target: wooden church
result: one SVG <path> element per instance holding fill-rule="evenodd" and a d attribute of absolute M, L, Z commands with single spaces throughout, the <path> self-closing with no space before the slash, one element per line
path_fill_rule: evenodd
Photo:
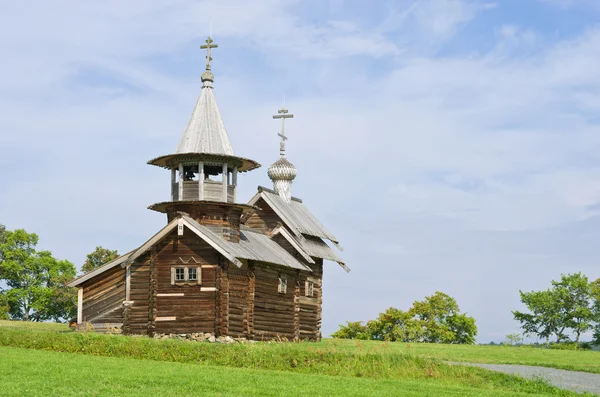
<path fill-rule="evenodd" d="M 323 261 L 327 260 L 339 263 L 345 270 L 350 271 L 326 241 L 341 250 L 338 239 L 322 225 L 300 199 L 291 196 L 291 185 L 297 173 L 296 168 L 285 158 L 285 120 L 294 116 L 282 108 L 273 118 L 282 120 L 280 156 L 268 169 L 268 175 L 273 183 L 273 189 L 258 187 L 258 193 L 246 204 L 238 203 L 236 193 L 239 174 L 261 167 L 257 162 L 235 155 L 217 105 L 213 91 L 214 76 L 211 71 L 211 49 L 217 47 L 209 37 L 201 48 L 206 49 L 206 70 L 202 75 L 202 91 L 175 153 L 151 159 L 148 163 L 171 171 L 171 200 L 154 204 L 148 208 L 167 214 L 167 225 L 142 245 L 113 261 L 70 282 L 69 286 L 78 288 L 78 324 L 89 324 L 98 332 L 116 328 L 127 334 L 211 333 L 217 336 L 241 337 L 258 340 L 277 338 L 317 340 L 321 338 Z"/>

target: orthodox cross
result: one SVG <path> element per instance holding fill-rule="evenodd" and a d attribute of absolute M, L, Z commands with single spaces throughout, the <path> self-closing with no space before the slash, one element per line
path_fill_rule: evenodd
<path fill-rule="evenodd" d="M 281 133 L 277 133 L 279 134 L 277 135 L 281 137 L 280 148 L 280 155 L 284 157 L 285 151 L 285 142 L 288 138 L 285 134 L 285 119 L 294 117 L 293 114 L 288 114 L 288 110 L 284 107 L 281 108 L 283 109 L 278 110 L 278 114 L 276 115 L 272 115 L 273 119 L 281 119 Z"/>
<path fill-rule="evenodd" d="M 217 48 L 219 44 L 212 44 L 213 42 L 212 38 L 209 36 L 206 41 L 206 44 L 200 46 L 201 49 L 205 49 L 207 50 L 206 61 L 206 70 L 211 70 L 210 61 L 212 60 L 211 53 L 211 48 Z"/>

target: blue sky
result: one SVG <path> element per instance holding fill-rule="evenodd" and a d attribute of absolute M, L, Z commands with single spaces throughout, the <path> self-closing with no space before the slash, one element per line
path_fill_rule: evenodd
<path fill-rule="evenodd" d="M 174 151 L 199 93 L 204 54 L 198 48 L 211 28 L 219 48 L 213 52 L 216 96 L 236 154 L 268 165 L 278 157 L 278 125 L 271 118 L 286 96 L 287 106 L 296 116 L 288 125 L 288 157 L 300 170 L 292 189 L 344 244 L 350 275 L 332 263 L 326 267 L 323 330 L 326 335 L 346 320 L 368 320 L 389 306 L 408 308 L 413 301 L 439 290 L 456 297 L 461 308 L 478 319 L 479 341 L 500 340 L 519 329 L 510 312 L 520 308 L 518 291 L 544 288 L 562 273 L 581 271 L 598 279 L 600 220 L 600 73 L 600 7 L 596 1 L 550 0 L 471 1 L 467 0 L 373 1 L 368 8 L 361 1 L 232 1 L 128 1 L 78 2 L 65 0 L 57 2 L 6 3 L 0 16 L 0 110 L 0 224 L 39 233 L 42 247 L 79 265 L 97 244 L 126 252 L 143 242 L 166 223 L 163 215 L 147 210 L 145 206 L 168 198 L 170 174 L 145 164 L 148 159 Z M 249 200 L 258 185 L 269 185 L 265 167 L 240 177 L 240 199 Z"/>

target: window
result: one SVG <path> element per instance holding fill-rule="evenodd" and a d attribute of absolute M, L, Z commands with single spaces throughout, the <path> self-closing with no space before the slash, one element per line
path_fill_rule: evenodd
<path fill-rule="evenodd" d="M 314 295 L 314 282 L 310 280 L 307 280 L 305 284 L 305 296 L 309 297 L 313 297 Z"/>
<path fill-rule="evenodd" d="M 278 292 L 283 294 L 287 293 L 287 277 L 285 276 L 279 276 Z"/>
<path fill-rule="evenodd" d="M 179 267 L 173 266 L 171 269 L 171 285 L 179 285 L 200 284 L 201 276 L 201 271 L 200 267 Z"/>
<path fill-rule="evenodd" d="M 175 268 L 175 281 L 185 281 L 185 268 Z"/>

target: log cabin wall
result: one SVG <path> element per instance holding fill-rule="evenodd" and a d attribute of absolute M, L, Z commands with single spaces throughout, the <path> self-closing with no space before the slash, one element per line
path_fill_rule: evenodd
<path fill-rule="evenodd" d="M 260 209 L 251 214 L 245 222 L 245 225 L 251 228 L 264 230 L 267 235 L 270 235 L 271 231 L 281 222 L 280 218 L 261 197 L 254 205 Z"/>
<path fill-rule="evenodd" d="M 248 305 L 250 290 L 250 281 L 249 270 L 247 261 L 243 261 L 243 266 L 239 268 L 233 265 L 229 265 L 227 269 L 228 293 L 228 335 L 234 337 L 248 337 L 248 322 L 251 307 Z"/>
<path fill-rule="evenodd" d="M 193 333 L 198 332 L 215 333 L 215 303 L 216 299 L 217 255 L 213 248 L 186 228 L 183 236 L 178 236 L 176 231 L 172 232 L 160 243 L 156 247 L 155 259 L 153 264 L 155 268 L 157 284 L 155 300 L 156 304 L 155 333 Z M 198 281 L 177 282 L 172 285 L 172 271 L 174 267 L 198 268 Z"/>
<path fill-rule="evenodd" d="M 82 322 L 91 324 L 96 332 L 106 332 L 110 329 L 117 328 L 121 328 L 123 324 L 123 315 L 122 304 L 125 299 L 125 269 L 120 266 L 116 267 L 99 276 L 94 277 L 83 284 Z"/>
<path fill-rule="evenodd" d="M 295 324 L 295 294 L 294 287 L 297 279 L 296 270 L 284 267 L 267 265 L 262 263 L 256 265 L 254 270 L 255 278 L 255 282 L 253 320 L 253 331 L 254 339 L 260 340 L 278 338 L 286 338 L 290 340 L 294 339 L 296 335 Z M 286 293 L 278 293 L 279 275 L 287 277 L 287 289 Z"/>
<path fill-rule="evenodd" d="M 130 265 L 130 295 L 129 299 L 134 302 L 125 310 L 127 319 L 124 324 L 124 333 L 133 334 L 147 334 L 150 322 L 149 311 L 150 289 L 150 272 L 151 252 L 143 255 Z"/>
<path fill-rule="evenodd" d="M 323 260 L 319 258 L 313 258 L 316 264 L 306 264 L 312 269 L 312 273 L 306 272 L 301 272 L 301 279 L 299 291 L 299 300 L 298 298 L 299 307 L 300 339 L 321 340 L 322 306 L 322 287 L 323 265 Z M 313 281 L 313 297 L 307 296 L 307 281 Z"/>
<path fill-rule="evenodd" d="M 242 213 L 242 208 L 223 205 L 214 205 L 206 203 L 199 204 L 195 203 L 193 204 L 181 204 L 170 208 L 167 214 L 169 223 L 178 216 L 177 212 L 181 211 L 189 214 L 191 218 L 203 225 L 210 226 L 220 226 L 226 229 L 230 229 L 224 234 L 224 238 L 231 241 L 239 241 L 240 220 Z"/>

